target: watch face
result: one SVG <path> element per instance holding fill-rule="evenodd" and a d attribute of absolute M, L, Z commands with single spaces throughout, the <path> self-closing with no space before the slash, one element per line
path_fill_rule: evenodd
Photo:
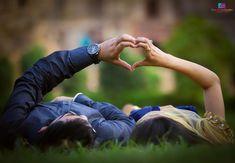
<path fill-rule="evenodd" d="M 99 50 L 99 46 L 96 44 L 91 44 L 93 45 L 89 45 L 87 49 L 89 54 L 96 54 Z"/>

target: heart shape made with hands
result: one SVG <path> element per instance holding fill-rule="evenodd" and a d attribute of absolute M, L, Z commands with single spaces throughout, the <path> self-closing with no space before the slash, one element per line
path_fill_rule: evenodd
<path fill-rule="evenodd" d="M 156 65 L 156 59 L 157 57 L 152 56 L 156 56 L 156 52 L 162 52 L 161 50 L 155 47 L 152 43 L 152 41 L 144 37 L 139 37 L 135 38 L 132 36 L 126 34 L 122 35 L 122 36 L 108 40 L 102 43 L 101 46 L 102 46 L 99 59 L 107 62 L 121 66 L 130 71 L 134 71 L 136 67 L 147 66 Z M 141 61 L 138 61 L 131 65 L 125 61 L 120 58 L 121 53 L 126 47 L 131 48 L 142 48 L 146 51 L 144 52 L 145 59 Z"/>
<path fill-rule="evenodd" d="M 155 46 L 152 44 L 152 40 L 150 40 L 144 37 L 139 37 L 137 38 L 136 39 L 134 44 L 133 44 L 129 42 L 125 42 L 121 43 L 123 48 L 123 49 L 128 47 L 131 48 L 141 48 L 145 51 L 144 56 L 145 56 L 144 60 L 138 61 L 131 65 L 125 61 L 119 58 L 122 63 L 118 65 L 122 66 L 132 72 L 133 70 L 134 72 L 135 68 L 143 66 L 148 66 L 152 65 L 152 60 L 151 56 L 153 52 L 151 51 L 153 50 Z"/>
<path fill-rule="evenodd" d="M 134 47 L 125 47 L 121 53 L 120 54 L 120 58 L 121 62 L 124 62 L 125 64 L 125 65 L 121 63 L 122 64 L 117 65 L 115 65 L 123 68 L 131 72 L 132 72 L 136 69 L 136 65 L 138 65 L 137 63 L 143 62 L 145 59 L 145 54 L 143 54 L 147 52 L 142 48 L 140 47 L 132 48 Z M 129 66 L 124 66 L 127 65 Z"/>

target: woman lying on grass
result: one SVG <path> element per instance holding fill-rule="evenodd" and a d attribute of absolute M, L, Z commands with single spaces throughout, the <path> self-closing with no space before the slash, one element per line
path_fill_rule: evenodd
<path fill-rule="evenodd" d="M 194 81 L 204 90 L 204 103 L 206 112 L 202 118 L 196 112 L 195 108 L 191 106 L 180 106 L 177 108 L 170 105 L 161 107 L 156 106 L 150 107 L 145 107 L 141 109 L 127 104 L 123 111 L 130 115 L 130 117 L 134 118 L 137 123 L 132 133 L 132 138 L 138 143 L 144 143 L 151 142 L 158 145 L 160 140 L 164 140 L 172 142 L 178 141 L 180 137 L 190 144 L 194 144 L 202 142 L 208 142 L 212 144 L 227 144 L 233 142 L 233 135 L 232 131 L 225 122 L 225 112 L 223 98 L 219 78 L 215 73 L 200 65 L 173 56 L 162 51 L 152 44 L 151 40 L 140 36 L 137 40 L 137 47 L 142 47 L 145 51 L 145 60 L 136 63 L 132 66 L 133 70 L 138 67 L 145 66 L 150 66 L 163 67 L 171 69 L 181 73 L 192 79 Z"/>

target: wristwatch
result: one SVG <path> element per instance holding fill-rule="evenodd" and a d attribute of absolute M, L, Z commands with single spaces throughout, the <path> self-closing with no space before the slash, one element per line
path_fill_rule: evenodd
<path fill-rule="evenodd" d="M 93 44 L 91 44 L 87 46 L 87 51 L 89 55 L 92 59 L 95 64 L 97 64 L 101 61 L 98 59 L 98 55 L 100 51 L 100 45 L 95 43 Z"/>

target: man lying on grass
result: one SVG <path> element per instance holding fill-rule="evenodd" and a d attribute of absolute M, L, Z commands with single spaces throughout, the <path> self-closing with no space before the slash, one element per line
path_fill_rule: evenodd
<path fill-rule="evenodd" d="M 44 146 L 59 145 L 65 140 L 69 140 L 69 142 L 78 141 L 84 146 L 88 146 L 97 145 L 109 140 L 114 140 L 122 143 L 127 141 L 135 124 L 135 120 L 125 114 L 113 105 L 105 103 L 97 103 L 93 102 L 86 97 L 80 94 L 72 101 L 57 101 L 45 103 L 42 102 L 43 96 L 46 94 L 66 78 L 70 78 L 75 73 L 94 63 L 98 64 L 100 60 L 122 66 L 131 71 L 131 66 L 120 58 L 121 51 L 126 47 L 136 47 L 134 36 L 125 35 L 105 41 L 100 44 L 94 44 L 69 51 L 59 51 L 39 60 L 20 77 L 16 80 L 14 88 L 4 112 L 0 120 L 0 136 L 1 146 L 12 147 L 16 138 L 19 136 L 25 138 L 30 144 Z"/>

